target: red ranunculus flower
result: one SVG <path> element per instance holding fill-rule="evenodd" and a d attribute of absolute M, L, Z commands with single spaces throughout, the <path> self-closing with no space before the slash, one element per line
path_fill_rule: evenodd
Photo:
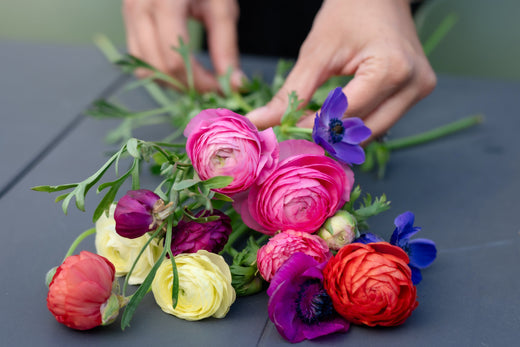
<path fill-rule="evenodd" d="M 409 260 L 407 254 L 400 248 L 385 242 L 377 242 L 368 244 L 355 243 L 344 246 L 328 263 L 324 271 L 324 285 L 327 292 L 333 301 L 333 305 L 337 312 L 352 323 L 373 326 L 394 326 L 402 324 L 411 314 L 418 304 L 416 300 L 416 288 L 411 281 L 411 271 L 408 265 Z"/>
<path fill-rule="evenodd" d="M 47 307 L 55 317 L 57 321 L 71 328 L 79 330 L 85 330 L 93 328 L 102 324 L 101 306 L 108 300 L 111 295 L 112 287 L 115 276 L 115 268 L 106 258 L 83 250 L 79 255 L 69 256 L 57 270 L 49 286 L 49 292 L 47 298 Z"/>

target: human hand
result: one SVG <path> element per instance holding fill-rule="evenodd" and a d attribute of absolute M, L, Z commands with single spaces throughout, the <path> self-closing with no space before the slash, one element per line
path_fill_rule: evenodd
<path fill-rule="evenodd" d="M 180 54 L 170 48 L 178 45 L 180 36 L 186 44 L 189 40 L 187 25 L 189 16 L 199 20 L 203 23 L 207 30 L 209 51 L 216 75 L 223 75 L 227 73 L 230 67 L 233 71 L 231 78 L 232 86 L 236 87 L 240 86 L 243 75 L 240 69 L 239 64 L 236 25 L 239 13 L 239 9 L 236 0 L 124 0 L 123 9 L 129 53 L 147 62 L 158 69 L 176 78 L 186 85 L 187 81 L 184 65 Z M 191 61 L 195 88 L 201 92 L 214 90 L 218 89 L 218 82 L 215 75 L 206 69 L 191 56 Z M 140 77 L 146 77 L 150 72 L 139 70 L 135 73 Z"/>
<path fill-rule="evenodd" d="M 409 1 L 405 0 L 382 1 L 378 0 L 326 0 L 315 18 L 312 29 L 301 47 L 297 61 L 281 89 L 267 105 L 251 112 L 246 116 L 260 128 L 278 125 L 288 103 L 288 95 L 293 91 L 306 103 L 310 100 L 317 88 L 333 75 L 354 75 L 354 78 L 342 89 L 350 102 L 345 116 L 359 116 L 372 131 L 372 138 L 379 136 L 385 132 L 413 105 L 432 91 L 436 83 L 436 77 L 425 56 L 417 35 L 410 11 Z M 314 116 L 302 120 L 299 126 L 312 127 Z"/>

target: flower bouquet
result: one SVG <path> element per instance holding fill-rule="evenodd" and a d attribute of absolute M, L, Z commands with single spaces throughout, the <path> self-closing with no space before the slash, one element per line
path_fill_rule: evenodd
<path fill-rule="evenodd" d="M 365 162 L 365 153 L 360 144 L 370 136 L 370 130 L 357 118 L 341 119 L 349 103 L 340 88 L 331 90 L 316 118 L 311 141 L 271 129 L 259 130 L 246 118 L 225 108 L 204 109 L 190 119 L 183 129 L 185 143 L 149 142 L 131 138 L 95 173 L 80 183 L 32 188 L 47 192 L 70 191 L 57 197 L 66 212 L 73 197 L 78 208 L 83 211 L 87 193 L 101 180 L 111 166 L 116 170 L 117 179 L 99 184 L 97 192 L 106 192 L 93 214 L 94 227 L 81 234 L 68 251 L 62 264 L 48 272 L 47 306 L 58 322 L 74 329 L 84 330 L 114 322 L 122 309 L 121 328 L 127 328 L 140 301 L 150 290 L 162 311 L 185 320 L 224 318 L 238 296 L 251 295 L 267 289 L 269 317 L 281 335 L 291 343 L 339 332 L 347 332 L 351 323 L 372 326 L 394 326 L 404 323 L 417 306 L 416 284 L 421 280 L 421 271 L 432 263 L 436 255 L 435 243 L 426 239 L 410 239 L 420 229 L 414 226 L 414 213 L 406 212 L 395 218 L 395 230 L 388 243 L 373 233 L 366 232 L 369 218 L 388 209 L 390 204 L 384 195 L 374 199 L 356 186 L 351 166 Z M 141 168 L 146 163 L 151 163 L 161 180 L 156 187 L 140 187 Z M 97 254 L 84 251 L 73 255 L 80 241 L 94 233 Z M 116 200 L 119 191 L 127 180 L 132 188 Z M 124 161 L 129 161 L 128 171 L 119 172 Z M 132 294 L 127 293 L 128 285 L 138 285 Z"/>

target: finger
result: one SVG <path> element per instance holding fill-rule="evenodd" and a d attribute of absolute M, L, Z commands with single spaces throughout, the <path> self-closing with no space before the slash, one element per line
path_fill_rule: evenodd
<path fill-rule="evenodd" d="M 384 134 L 420 99 L 414 87 L 411 84 L 410 86 L 399 91 L 383 102 L 380 105 L 364 118 L 365 125 L 371 129 L 372 134 L 369 140 L 370 141 Z"/>
<path fill-rule="evenodd" d="M 242 85 L 242 81 L 245 76 L 239 66 L 239 52 L 238 47 L 237 24 L 239 12 L 238 7 L 234 1 L 229 1 L 223 6 L 219 3 L 215 3 L 210 10 L 205 12 L 203 20 L 207 28 L 209 49 L 213 65 L 218 75 L 225 75 L 230 67 L 232 69 L 231 82 L 233 87 L 237 88 Z"/>
<path fill-rule="evenodd" d="M 287 108 L 290 93 L 296 92 L 298 99 L 303 100 L 302 106 L 308 102 L 319 85 L 325 81 L 328 77 L 324 72 L 325 70 L 321 64 L 310 59 L 299 59 L 282 87 L 268 104 L 249 113 L 247 116 L 258 128 L 266 128 L 280 124 L 281 117 Z"/>
<path fill-rule="evenodd" d="M 158 34 L 149 8 L 144 1 L 126 1 L 124 10 L 126 26 L 130 32 L 132 48 L 134 51 L 139 53 L 138 57 L 142 59 L 159 70 L 165 71 L 166 67 L 160 48 Z M 127 3 L 132 5 L 126 6 Z"/>
<path fill-rule="evenodd" d="M 142 7 L 138 6 L 140 2 L 131 1 L 127 0 L 124 1 L 122 11 L 124 20 L 126 37 L 127 45 L 127 49 L 128 53 L 136 57 L 143 58 L 143 55 L 139 48 L 138 37 L 138 28 L 136 28 L 136 23 L 142 22 L 136 18 L 142 15 L 145 15 L 145 11 Z M 135 71 L 135 75 L 139 78 L 144 78 L 148 76 L 152 73 L 148 70 L 140 68 Z"/>
<path fill-rule="evenodd" d="M 166 72 L 178 79 L 186 85 L 187 83 L 185 64 L 180 54 L 173 49 L 173 47 L 178 47 L 180 37 L 187 45 L 189 42 L 189 37 L 187 27 L 188 9 L 185 2 L 173 1 L 162 1 L 160 10 L 154 12 L 155 23 L 159 37 L 161 53 L 165 62 L 166 68 Z M 194 83 L 196 89 L 203 92 L 218 89 L 218 83 L 216 79 L 210 72 L 206 70 L 192 57 L 190 57 Z"/>
<path fill-rule="evenodd" d="M 387 55 L 380 55 L 386 58 L 380 58 L 376 55 L 361 62 L 358 67 L 353 79 L 343 88 L 343 90 L 348 99 L 349 105 L 346 114 L 349 116 L 354 116 L 362 118 L 371 113 L 385 100 L 395 93 L 410 81 L 413 76 L 413 66 L 409 59 L 403 56 L 390 57 Z"/>

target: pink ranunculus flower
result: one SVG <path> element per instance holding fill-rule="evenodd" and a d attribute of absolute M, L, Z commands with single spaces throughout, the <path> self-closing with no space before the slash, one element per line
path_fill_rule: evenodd
<path fill-rule="evenodd" d="M 199 177 L 204 180 L 217 176 L 233 176 L 233 181 L 226 187 L 214 190 L 222 193 L 232 195 L 247 190 L 254 182 L 262 182 L 277 165 L 279 153 L 276 137 L 271 128 L 259 132 L 253 124 L 245 117 L 226 109 L 209 109 L 201 112 L 191 120 L 185 129 L 184 134 L 187 138 L 186 151 Z"/>
<path fill-rule="evenodd" d="M 68 256 L 57 270 L 50 284 L 47 299 L 47 306 L 58 322 L 76 330 L 86 330 L 103 324 L 102 310 L 112 294 L 113 283 L 115 278 L 115 266 L 104 257 L 83 250 L 79 255 Z"/>
<path fill-rule="evenodd" d="M 316 235 L 292 230 L 287 230 L 276 235 L 271 238 L 266 245 L 262 246 L 258 251 L 257 256 L 257 265 L 261 275 L 265 280 L 269 282 L 277 271 L 292 254 L 300 252 L 310 256 L 320 263 L 327 261 L 332 255 L 325 241 Z"/>
<path fill-rule="evenodd" d="M 295 230 L 312 233 L 319 229 L 321 225 L 349 200 L 350 194 L 354 181 L 354 175 L 350 168 L 326 156 L 322 147 L 305 140 L 289 140 L 280 143 L 280 163 L 274 172 L 261 184 L 254 184 L 248 194 L 241 194 L 235 198 L 234 208 L 240 213 L 244 223 L 253 229 L 272 236 L 276 231 Z"/>

